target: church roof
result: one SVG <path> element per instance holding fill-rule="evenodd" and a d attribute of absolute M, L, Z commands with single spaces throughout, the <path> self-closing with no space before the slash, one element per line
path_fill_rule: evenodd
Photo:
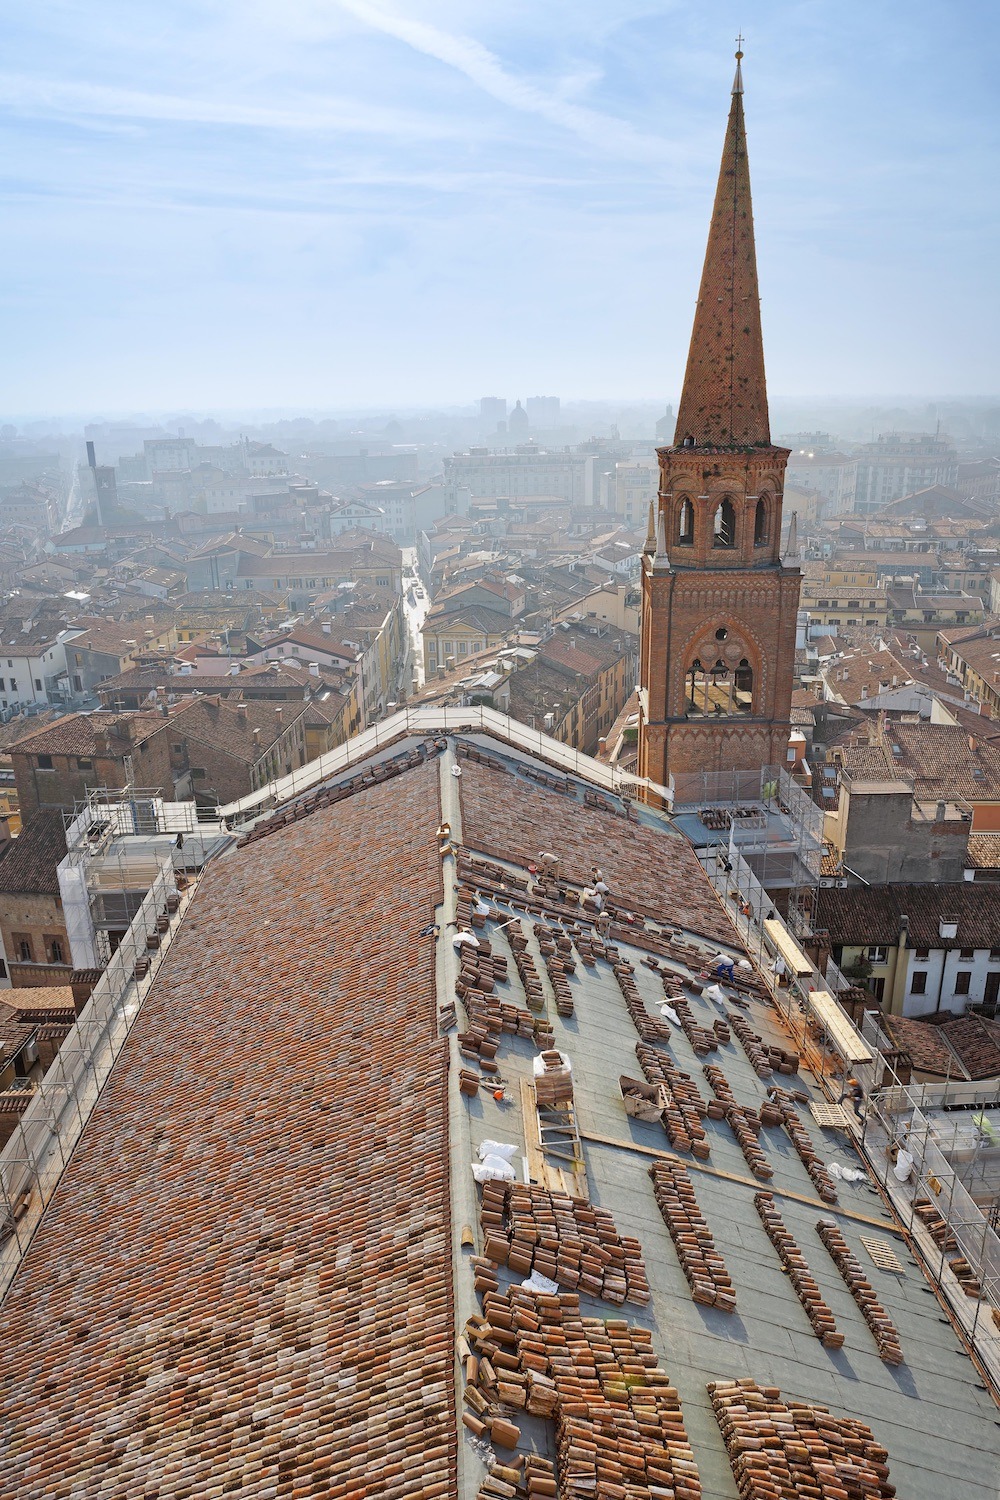
<path fill-rule="evenodd" d="M 675 444 L 693 436 L 697 446 L 729 448 L 770 444 L 770 440 L 749 173 L 740 69 L 738 65 L 682 395 L 679 407 Z"/>

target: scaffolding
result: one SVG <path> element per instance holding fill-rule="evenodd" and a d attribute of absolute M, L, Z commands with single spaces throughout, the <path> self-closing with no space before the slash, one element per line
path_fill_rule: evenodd
<path fill-rule="evenodd" d="M 75 1146 L 119 1056 L 184 909 L 184 897 L 177 890 L 172 868 L 164 865 L 85 1006 L 40 1082 L 0 1156 L 0 1297 L 6 1292 Z"/>

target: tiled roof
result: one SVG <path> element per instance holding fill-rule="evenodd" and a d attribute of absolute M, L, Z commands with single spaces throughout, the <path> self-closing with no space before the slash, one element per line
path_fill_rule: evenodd
<path fill-rule="evenodd" d="M 918 797 L 944 796 L 949 799 L 963 797 L 976 801 L 1000 799 L 1000 746 L 988 740 L 971 742 L 972 738 L 963 727 L 940 724 L 917 724 L 895 723 L 886 727 L 885 737 L 892 747 L 891 759 L 895 765 L 912 775 Z"/>
<path fill-rule="evenodd" d="M 814 927 L 829 930 L 833 945 L 862 946 L 894 946 L 898 943 L 901 915 L 909 917 L 908 946 L 912 948 L 945 949 L 963 948 L 990 949 L 1000 945 L 1000 884 L 967 882 L 944 885 L 927 882 L 923 884 L 893 884 L 866 887 L 822 888 L 818 893 Z M 956 938 L 942 938 L 938 924 L 950 919 L 958 922 Z"/>
<path fill-rule="evenodd" d="M 99 711 L 93 713 L 67 715 L 21 738 L 17 744 L 17 754 L 44 754 L 94 756 L 127 753 L 130 747 L 152 734 L 160 727 L 162 720 L 158 714 L 141 710 L 118 713 Z"/>
<path fill-rule="evenodd" d="M 638 651 L 638 638 L 626 631 L 617 630 L 603 637 L 581 630 L 566 632 L 559 629 L 540 647 L 539 656 L 549 664 L 593 678 L 629 653 Z"/>
<path fill-rule="evenodd" d="M 947 1022 L 941 1028 L 946 1036 L 948 1044 L 958 1057 L 970 1078 L 975 1080 L 987 1078 L 1000 1077 L 1000 1024 L 980 1016 L 970 1014 Z"/>
<path fill-rule="evenodd" d="M 974 834 L 969 837 L 966 856 L 966 863 L 969 868 L 988 870 L 1000 870 L 1000 833 L 989 833 L 987 834 Z"/>
<path fill-rule="evenodd" d="M 210 866 L 0 1311 L 6 1375 L 0 1399 L 0 1493 L 28 1500 L 70 1494 L 117 1499 L 287 1496 L 458 1495 L 445 1044 L 436 1037 L 433 941 L 417 937 L 441 899 L 440 861 L 432 832 L 441 818 L 436 767 L 433 763 L 313 815 Z"/>
<path fill-rule="evenodd" d="M 598 862 L 614 897 L 623 904 L 646 911 L 654 918 L 731 944 L 734 932 L 689 843 L 682 837 L 616 818 L 583 805 L 571 797 L 539 788 L 519 777 L 470 762 L 464 763 L 461 784 L 464 842 L 471 847 L 525 864 L 533 862 L 540 851 L 554 852 L 560 858 L 562 871 L 582 885 L 589 883 L 591 866 Z"/>
<path fill-rule="evenodd" d="M 918 1020 L 894 1015 L 885 1015 L 882 1022 L 894 1043 L 909 1054 L 915 1068 L 921 1071 L 939 1074 L 944 1077 L 951 1075 L 959 1076 L 956 1059 L 944 1040 L 944 1027 Z"/>
<path fill-rule="evenodd" d="M 181 708 L 167 720 L 160 719 L 160 724 L 171 737 L 182 736 L 210 745 L 236 759 L 253 766 L 268 750 L 305 712 L 305 704 L 298 702 L 275 704 L 269 701 L 247 700 L 238 705 L 223 698 L 218 704 L 211 696 L 197 699 Z"/>
<path fill-rule="evenodd" d="M 0 862 L 0 891 L 9 893 L 59 895 L 59 888 L 56 867 L 67 851 L 62 812 L 49 810 L 38 810 L 26 823 L 18 837 L 11 841 Z"/>

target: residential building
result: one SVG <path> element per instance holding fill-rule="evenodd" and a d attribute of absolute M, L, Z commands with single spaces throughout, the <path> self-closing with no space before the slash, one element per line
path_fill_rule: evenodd
<path fill-rule="evenodd" d="M 65 667 L 71 693 L 76 696 L 92 697 L 101 683 L 124 672 L 144 655 L 156 651 L 171 652 L 178 644 L 172 613 L 158 616 L 151 614 L 141 621 L 82 620 L 65 643 Z"/>
<path fill-rule="evenodd" d="M 889 622 L 893 628 L 913 638 L 923 650 L 933 651 L 939 631 L 952 627 L 981 624 L 985 617 L 982 601 L 978 596 L 941 589 L 925 590 L 915 583 L 907 587 L 897 586 L 887 589 Z"/>
<path fill-rule="evenodd" d="M 896 500 L 928 487 L 941 485 L 954 488 L 958 479 L 958 457 L 949 439 L 925 434 L 894 433 L 880 435 L 874 443 L 863 445 L 856 450 L 857 472 L 855 510 L 862 515 L 874 514 Z"/>
<path fill-rule="evenodd" d="M 636 459 L 617 462 L 614 467 L 614 510 L 628 529 L 644 531 L 650 505 L 656 497 L 659 480 L 659 468 L 655 457 L 651 456 L 648 460 Z"/>
<path fill-rule="evenodd" d="M 429 679 L 452 660 L 498 648 L 516 633 L 518 628 L 507 611 L 476 604 L 457 610 L 448 610 L 438 615 L 433 608 L 425 618 L 422 634 L 425 673 Z"/>
<path fill-rule="evenodd" d="M 26 817 L 19 837 L 0 845 L 0 931 L 9 979 L 13 988 L 68 984 L 73 970 L 56 866 L 67 852 L 62 812 L 48 807 Z"/>
<path fill-rule="evenodd" d="M 161 795 L 172 796 L 173 785 L 169 765 L 157 733 L 163 721 L 159 712 L 112 713 L 100 712 L 67 715 L 19 738 L 9 749 L 23 822 L 40 810 L 71 811 L 86 799 L 92 788 L 131 786 Z"/>
<path fill-rule="evenodd" d="M 855 507 L 858 467 L 856 458 L 840 453 L 803 448 L 796 448 L 791 452 L 786 469 L 786 485 L 819 495 L 818 519 L 828 520 L 851 513 Z"/>
<path fill-rule="evenodd" d="M 306 762 L 306 703 L 232 702 L 217 695 L 209 695 L 180 704 L 161 724 L 159 734 L 168 751 L 174 789 L 172 794 L 181 800 L 192 799 L 205 808 L 227 803 L 258 789 L 267 782 L 291 773 Z"/>
<path fill-rule="evenodd" d="M 1000 994 L 1000 931 L 997 924 L 998 897 L 994 888 L 976 883 L 948 885 L 895 883 L 868 887 L 824 888 L 817 893 L 813 927 L 828 934 L 834 960 L 848 977 L 859 976 L 886 1012 L 918 1018 L 947 1012 L 963 1015 L 973 1003 L 994 1007 Z"/>
<path fill-rule="evenodd" d="M 534 659 L 509 677 L 509 711 L 513 716 L 586 753 L 596 755 L 600 739 L 607 734 L 634 690 L 638 661 L 638 637 L 602 625 L 581 625 L 562 623 L 539 645 Z"/>
<path fill-rule="evenodd" d="M 990 619 L 978 627 L 953 627 L 937 632 L 937 648 L 942 667 L 956 683 L 961 685 L 968 698 L 981 705 L 983 710 L 990 718 L 1000 719 L 1000 622 Z"/>
<path fill-rule="evenodd" d="M 866 567 L 853 567 L 844 559 L 827 566 L 815 563 L 806 563 L 803 568 L 801 607 L 809 612 L 809 632 L 811 636 L 819 634 L 840 634 L 845 627 L 859 627 L 883 633 L 888 620 L 889 602 L 886 590 L 878 587 L 874 570 Z"/>

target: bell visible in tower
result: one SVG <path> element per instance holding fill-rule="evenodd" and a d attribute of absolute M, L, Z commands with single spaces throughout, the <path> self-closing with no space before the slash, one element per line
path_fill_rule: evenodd
<path fill-rule="evenodd" d="M 662 786 L 682 771 L 724 771 L 785 763 L 789 729 L 800 570 L 781 561 L 783 486 L 789 450 L 771 445 L 744 108 L 740 49 L 682 392 L 672 443 L 657 449 L 660 473 L 654 548 L 648 545 L 643 555 L 639 746 L 639 772 Z"/>

